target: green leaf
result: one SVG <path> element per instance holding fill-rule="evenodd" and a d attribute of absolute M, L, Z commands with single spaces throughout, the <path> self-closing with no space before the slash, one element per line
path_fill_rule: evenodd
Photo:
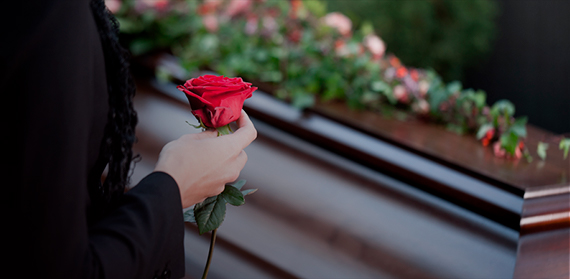
<path fill-rule="evenodd" d="M 185 222 L 196 223 L 196 220 L 194 214 L 194 210 L 193 208 L 184 212 L 183 217 Z"/>
<path fill-rule="evenodd" d="M 491 110 L 491 114 L 494 116 L 504 115 L 505 117 L 509 117 L 510 119 L 510 116 L 514 115 L 515 111 L 515 108 L 513 103 L 507 100 L 499 100 L 492 106 Z"/>
<path fill-rule="evenodd" d="M 526 158 L 528 163 L 531 163 L 533 161 L 533 157 L 531 156 L 529 151 L 527 150 L 529 149 L 525 149 L 523 153 L 523 157 Z"/>
<path fill-rule="evenodd" d="M 516 120 L 512 126 L 510 127 L 510 131 L 514 132 L 516 134 L 521 137 L 526 137 L 527 135 L 526 127 L 527 119 L 529 119 L 525 116 L 526 117 L 521 117 L 517 119 Z"/>
<path fill-rule="evenodd" d="M 139 22 L 136 22 L 138 21 L 127 18 L 118 16 L 116 17 L 119 22 L 120 30 L 123 33 L 135 33 L 140 32 L 144 30 L 144 25 Z"/>
<path fill-rule="evenodd" d="M 244 197 L 242 193 L 240 190 L 230 185 L 225 185 L 225 189 L 224 190 L 221 194 L 224 199 L 229 203 L 232 205 L 237 206 L 243 205 L 245 202 Z"/>
<path fill-rule="evenodd" d="M 449 131 L 453 132 L 457 134 L 462 135 L 466 133 L 466 131 L 465 127 L 462 126 L 457 124 L 452 123 L 448 123 L 446 126 L 446 129 Z"/>
<path fill-rule="evenodd" d="M 250 195 L 256 192 L 259 189 L 249 189 L 245 190 L 241 191 L 241 192 L 243 195 L 244 196 Z"/>
<path fill-rule="evenodd" d="M 390 90 L 390 87 L 386 82 L 382 81 L 373 81 L 371 84 L 371 90 L 372 90 L 376 92 L 384 92 Z"/>
<path fill-rule="evenodd" d="M 314 95 L 307 93 L 298 93 L 293 95 L 292 105 L 297 108 L 303 109 L 308 107 L 312 107 L 315 103 L 316 102 L 315 97 Z"/>
<path fill-rule="evenodd" d="M 229 184 L 227 184 L 232 186 L 239 190 L 241 190 L 241 188 L 245 185 L 246 181 L 247 180 L 241 179 L 243 180 L 239 180 L 235 182 Z"/>
<path fill-rule="evenodd" d="M 514 155 L 517 147 L 518 147 L 519 137 L 516 133 L 512 132 L 507 132 L 509 133 L 505 133 L 500 137 L 501 147 L 502 147 L 508 152 L 512 155 Z"/>
<path fill-rule="evenodd" d="M 149 39 L 143 38 L 137 38 L 132 41 L 130 45 L 130 49 L 133 55 L 140 55 L 148 51 L 149 51 L 155 47 L 155 42 Z"/>
<path fill-rule="evenodd" d="M 564 150 L 564 158 L 565 160 L 568 156 L 568 155 L 570 148 L 570 139 L 562 138 L 560 142 L 559 147 L 560 150 Z"/>
<path fill-rule="evenodd" d="M 462 87 L 462 83 L 459 81 L 452 81 L 454 82 L 450 82 L 447 86 L 447 90 L 449 93 L 453 93 L 459 91 L 461 91 Z"/>
<path fill-rule="evenodd" d="M 482 125 L 479 129 L 477 133 L 477 140 L 479 140 L 483 138 L 489 130 L 494 129 L 494 128 L 493 124 L 489 123 Z"/>
<path fill-rule="evenodd" d="M 222 195 L 207 198 L 204 202 L 197 204 L 194 208 L 194 213 L 196 222 L 199 229 L 200 235 L 218 228 L 224 220 L 226 211 L 226 202 Z"/>
<path fill-rule="evenodd" d="M 444 89 L 446 88 L 432 86 L 429 91 L 428 94 L 428 101 L 430 105 L 431 110 L 435 113 L 439 111 L 440 104 L 447 100 L 449 98 L 449 94 L 447 90 Z"/>
<path fill-rule="evenodd" d="M 549 146 L 549 144 L 543 142 L 539 142 L 537 146 L 537 153 L 539 157 L 543 160 L 545 160 L 547 155 L 547 153 L 546 152 Z"/>
<path fill-rule="evenodd" d="M 481 90 L 478 90 L 474 95 L 474 99 L 476 106 L 480 109 L 482 109 L 486 104 L 486 95 L 485 91 Z"/>
<path fill-rule="evenodd" d="M 397 100 L 393 94 L 392 89 L 389 84 L 383 81 L 373 81 L 370 85 L 370 89 L 375 92 L 379 92 L 383 94 L 393 106 L 397 103 Z"/>

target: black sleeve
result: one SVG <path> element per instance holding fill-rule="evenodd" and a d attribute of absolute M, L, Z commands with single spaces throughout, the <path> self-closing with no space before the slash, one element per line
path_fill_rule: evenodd
<path fill-rule="evenodd" d="M 88 173 L 96 160 L 108 110 L 103 56 L 99 38 L 87 0 L 36 1 L 7 1 L 0 10 L 0 91 L 3 97 L 3 147 L 2 218 L 4 235 L 1 250 L 4 255 L 2 278 L 148 278 L 170 272 L 172 279 L 184 276 L 183 221 L 180 194 L 175 181 L 165 173 L 152 173 L 124 196 L 119 207 L 94 225 L 90 223 L 86 213 L 90 205 L 87 183 Z"/>
<path fill-rule="evenodd" d="M 90 242 L 93 266 L 101 266 L 105 274 L 104 278 L 150 278 L 170 273 L 174 279 L 184 276 L 184 253 L 182 240 L 184 233 L 182 211 L 178 187 L 174 179 L 167 174 L 156 172 L 149 175 L 125 195 L 121 206 L 114 212 L 95 226 L 90 231 Z"/>

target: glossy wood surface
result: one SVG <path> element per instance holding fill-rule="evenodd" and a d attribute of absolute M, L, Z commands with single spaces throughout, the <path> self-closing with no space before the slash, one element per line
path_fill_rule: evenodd
<path fill-rule="evenodd" d="M 508 278 L 512 276 L 515 262 L 517 232 L 395 179 L 364 167 L 324 149 L 283 132 L 257 119 L 253 119 L 259 132 L 259 138 L 246 149 L 249 159 L 240 177 L 249 181 L 244 188 L 260 188 L 258 192 L 248 197 L 243 207 L 229 207 L 225 221 L 219 231 L 220 242 L 213 259 L 211 278 L 460 278 L 467 273 L 480 278 Z M 137 129 L 138 140 L 136 150 L 144 158 L 138 164 L 133 178 L 135 182 L 152 168 L 162 145 L 186 133 L 197 132 L 184 122 L 193 120 L 187 106 L 140 87 L 135 103 L 141 121 Z M 207 252 L 208 236 L 199 236 L 189 227 L 185 238 L 187 271 L 192 278 L 199 278 Z"/>
<path fill-rule="evenodd" d="M 314 111 L 402 147 L 414 150 L 433 160 L 461 170 L 480 179 L 488 181 L 522 196 L 525 190 L 543 186 L 562 186 L 570 184 L 570 159 L 564 160 L 562 152 L 558 148 L 558 143 L 552 140 L 560 139 L 554 135 L 531 125 L 527 126 L 528 136 L 525 142 L 535 160 L 529 163 L 525 160 L 508 160 L 494 157 L 491 147 L 484 147 L 472 135 L 464 136 L 448 131 L 443 127 L 417 120 L 400 121 L 394 118 L 383 117 L 375 113 L 348 109 L 344 104 L 332 102 L 318 104 Z M 547 159 L 543 162 L 536 154 L 537 141 L 544 141 L 549 143 L 550 147 L 547 152 Z"/>
<path fill-rule="evenodd" d="M 520 237 L 518 243 L 517 256 L 517 260 L 514 274 L 514 278 L 570 278 L 570 194 L 566 193 L 528 198 L 524 200 L 522 215 Z"/>
<path fill-rule="evenodd" d="M 518 249 L 516 266 L 513 278 L 530 279 L 546 278 L 553 279 L 565 279 L 570 278 L 570 228 L 565 228 L 545 231 L 521 236 Z"/>

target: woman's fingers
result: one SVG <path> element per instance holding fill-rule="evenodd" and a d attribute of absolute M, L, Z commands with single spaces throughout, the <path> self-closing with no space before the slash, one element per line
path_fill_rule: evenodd
<path fill-rule="evenodd" d="M 194 138 L 192 139 L 201 140 L 199 139 L 213 138 L 217 137 L 218 133 L 216 130 L 212 129 L 211 130 L 207 130 L 199 133 L 193 134 L 188 134 L 190 135 Z"/>
<path fill-rule="evenodd" d="M 233 148 L 237 148 L 242 150 L 255 140 L 257 136 L 257 132 L 255 128 L 248 115 L 242 110 L 240 117 L 237 121 L 238 128 L 233 134 L 221 137 L 221 141 L 222 140 L 227 142 L 225 146 L 233 146 Z"/>

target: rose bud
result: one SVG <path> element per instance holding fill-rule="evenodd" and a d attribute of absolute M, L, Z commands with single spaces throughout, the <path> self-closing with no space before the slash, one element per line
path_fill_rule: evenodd
<path fill-rule="evenodd" d="M 213 128 L 219 128 L 237 120 L 240 116 L 244 101 L 252 96 L 257 87 L 252 87 L 250 83 L 245 82 L 239 77 L 233 78 L 229 78 L 221 76 L 205 75 L 188 80 L 183 86 L 180 85 L 176 87 L 185 93 L 190 103 L 193 115 L 201 121 L 206 127 Z"/>

